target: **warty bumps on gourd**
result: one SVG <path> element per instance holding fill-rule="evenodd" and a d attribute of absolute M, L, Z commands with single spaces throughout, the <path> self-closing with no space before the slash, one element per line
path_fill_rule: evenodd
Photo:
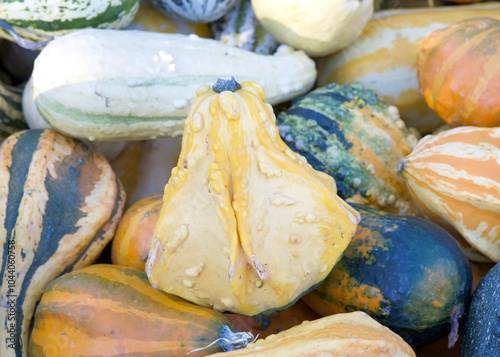
<path fill-rule="evenodd" d="M 272 107 L 264 102 L 266 93 L 258 82 L 241 82 L 233 81 L 219 80 L 213 87 L 203 86 L 198 90 L 186 121 L 180 157 L 165 188 L 163 205 L 146 266 L 146 271 L 152 285 L 203 306 L 210 306 L 217 310 L 253 315 L 288 305 L 322 281 L 340 258 L 355 232 L 360 215 L 336 195 L 336 186 L 333 178 L 312 168 L 303 157 L 292 152 L 280 138 Z"/>

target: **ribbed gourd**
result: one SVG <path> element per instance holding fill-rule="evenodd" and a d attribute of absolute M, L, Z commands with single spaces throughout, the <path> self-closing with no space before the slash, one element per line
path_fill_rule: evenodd
<path fill-rule="evenodd" d="M 398 162 L 412 151 L 417 142 L 417 134 L 409 130 L 401 119 L 397 108 L 380 101 L 375 93 L 359 84 L 354 84 L 350 86 L 331 84 L 312 91 L 298 100 L 287 110 L 280 113 L 276 120 L 281 136 L 291 149 L 304 156 L 313 167 L 334 177 L 338 188 L 338 195 L 344 199 L 348 199 L 354 202 L 393 213 L 404 214 L 416 214 L 417 210 L 405 185 L 404 179 L 397 171 Z"/>
<path fill-rule="evenodd" d="M 425 99 L 428 106 L 452 127 L 463 126 L 495 127 L 500 126 L 500 104 L 498 100 L 500 93 L 500 56 L 497 51 L 500 44 L 500 20 L 484 16 L 466 19 L 455 23 L 444 29 L 435 31 L 421 44 L 417 59 L 417 69 L 420 92 Z"/>
<path fill-rule="evenodd" d="M 123 210 L 125 194 L 118 179 L 106 159 L 86 143 L 78 141 L 52 130 L 37 130 L 33 129 L 19 132 L 8 137 L 0 148 L 0 270 L 0 324 L 7 327 L 15 320 L 14 332 L 7 338 L 0 338 L 0 353 L 2 357 L 27 356 L 29 326 L 37 302 L 46 286 L 61 273 L 74 270 L 94 262 L 112 238 Z"/>
<path fill-rule="evenodd" d="M 416 203 L 425 216 L 446 228 L 451 227 L 455 229 L 467 240 L 470 245 L 486 256 L 494 261 L 500 260 L 500 127 L 492 128 L 469 127 L 463 126 L 424 137 L 410 154 L 399 163 L 399 170 L 403 176 Z"/>
<path fill-rule="evenodd" d="M 153 239 L 146 267 L 146 271 L 153 286 L 182 297 L 202 306 L 249 315 L 285 307 L 323 280 L 341 256 L 355 232 L 359 218 L 359 214 L 336 195 L 335 182 L 331 177 L 313 169 L 302 156 L 294 153 L 280 139 L 272 107 L 264 102 L 265 94 L 261 85 L 255 82 L 237 82 L 233 80 L 219 80 L 213 87 L 205 86 L 199 88 L 186 121 L 180 157 L 165 188 L 163 205 Z"/>

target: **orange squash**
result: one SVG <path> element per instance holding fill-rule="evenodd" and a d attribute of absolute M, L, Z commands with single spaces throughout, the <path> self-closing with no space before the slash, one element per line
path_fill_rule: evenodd
<path fill-rule="evenodd" d="M 111 259 L 113 264 L 125 266 L 139 270 L 144 271 L 155 227 L 158 220 L 162 204 L 162 194 L 157 194 L 141 200 L 130 207 L 125 213 L 119 222 L 115 236 L 113 239 L 111 249 Z"/>
<path fill-rule="evenodd" d="M 192 350 L 205 347 L 218 338 L 223 325 L 233 328 L 231 321 L 222 314 L 213 310 L 197 306 L 175 296 L 164 293 L 151 287 L 145 273 L 132 269 L 113 265 L 97 264 L 64 275 L 53 281 L 46 289 L 36 310 L 34 324 L 29 346 L 29 357 L 116 356 L 184 356 Z M 217 352 L 219 349 L 216 344 L 209 348 L 189 354 L 189 356 L 202 356 Z"/>
<path fill-rule="evenodd" d="M 488 127 L 500 126 L 500 85 L 500 53 L 498 49 L 500 45 L 500 21 L 489 17 L 480 17 L 463 20 L 443 29 L 433 32 L 422 44 L 417 57 L 417 71 L 420 91 L 430 108 L 434 111 L 444 120 L 453 127 L 465 125 Z"/>
<path fill-rule="evenodd" d="M 459 232 L 474 248 L 494 261 L 500 259 L 500 182 L 498 173 L 500 173 L 500 128 L 460 127 L 423 137 L 410 155 L 399 162 L 399 169 L 406 181 L 414 200 L 426 217 L 447 228 L 451 226 Z"/>

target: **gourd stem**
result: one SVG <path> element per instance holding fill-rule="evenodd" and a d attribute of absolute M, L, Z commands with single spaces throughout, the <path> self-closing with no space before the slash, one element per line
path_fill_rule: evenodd
<path fill-rule="evenodd" d="M 29 50 L 37 50 L 42 48 L 46 46 L 49 42 L 53 40 L 54 39 L 50 39 L 42 42 L 35 42 L 27 40 L 21 37 L 10 24 L 5 21 L 1 20 L 0 21 L 0 27 L 10 33 L 11 35 L 19 46 Z"/>
<path fill-rule="evenodd" d="M 227 79 L 219 78 L 217 81 L 212 87 L 212 88 L 215 92 L 220 93 L 224 91 L 230 91 L 234 92 L 239 89 L 241 89 L 241 85 L 236 81 L 234 77 L 229 78 L 231 79 Z"/>

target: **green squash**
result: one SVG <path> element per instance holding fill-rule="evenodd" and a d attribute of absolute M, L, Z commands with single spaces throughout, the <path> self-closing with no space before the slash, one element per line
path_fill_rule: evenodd
<path fill-rule="evenodd" d="M 470 298 L 472 283 L 472 273 L 470 264 L 458 243 L 443 229 L 430 221 L 414 216 L 396 215 L 355 204 L 351 204 L 361 215 L 361 220 L 356 233 L 341 259 L 321 285 L 303 298 L 308 305 L 323 316 L 335 313 L 355 311 L 364 311 L 381 323 L 400 335 L 413 347 L 431 344 L 450 332 L 451 324 L 456 324 Z"/>
<path fill-rule="evenodd" d="M 481 280 L 476 290 L 474 291 L 469 308 L 464 320 L 463 331 L 461 342 L 461 357 L 489 356 L 489 357 L 498 356 L 500 352 L 500 263 L 497 263 Z"/>
<path fill-rule="evenodd" d="M 339 196 L 350 201 L 397 214 L 416 214 L 417 210 L 401 176 L 397 171 L 397 166 L 400 160 L 410 154 L 417 141 L 416 133 L 409 130 L 399 116 L 398 109 L 379 100 L 374 91 L 366 90 L 359 84 L 348 86 L 331 84 L 312 91 L 300 99 L 295 101 L 289 109 L 279 114 L 276 120 L 280 135 L 290 148 L 304 156 L 315 169 L 327 173 L 335 178 Z"/>

